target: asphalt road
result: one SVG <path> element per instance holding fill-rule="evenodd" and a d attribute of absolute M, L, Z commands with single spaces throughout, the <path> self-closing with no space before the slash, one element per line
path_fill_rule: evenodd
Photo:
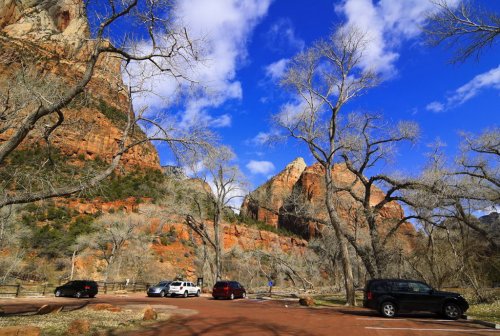
<path fill-rule="evenodd" d="M 189 317 L 184 314 L 175 314 L 169 321 L 156 324 L 145 331 L 121 333 L 130 336 L 174 335 L 179 336 L 212 335 L 222 336 L 244 335 L 275 336 L 288 335 L 307 336 L 311 335 L 386 336 L 402 336 L 433 335 L 440 336 L 473 335 L 500 335 L 500 331 L 462 320 L 456 321 L 443 320 L 433 315 L 404 315 L 394 319 L 384 319 L 374 312 L 360 308 L 337 307 L 333 308 L 304 308 L 294 302 L 242 299 L 232 301 L 226 300 L 214 300 L 210 297 L 170 298 L 149 298 L 141 294 L 131 294 L 126 296 L 110 295 L 99 295 L 93 299 L 51 298 L 34 298 L 0 299 L 0 307 L 7 313 L 34 311 L 43 304 L 63 304 L 67 307 L 76 307 L 87 303 L 110 303 L 117 306 L 134 304 L 165 305 L 178 307 L 183 310 L 194 310 L 198 313 Z"/>

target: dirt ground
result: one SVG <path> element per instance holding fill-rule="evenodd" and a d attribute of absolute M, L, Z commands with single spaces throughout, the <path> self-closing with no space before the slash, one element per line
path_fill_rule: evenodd
<path fill-rule="evenodd" d="M 228 336 L 237 335 L 260 335 L 265 336 L 298 335 L 302 336 L 317 335 L 381 336 L 434 335 L 438 336 L 467 335 L 500 335 L 500 330 L 492 329 L 463 320 L 455 321 L 442 320 L 433 315 L 403 315 L 393 319 L 384 319 L 374 312 L 360 308 L 335 307 L 331 308 L 307 308 L 299 306 L 296 302 L 273 301 L 252 299 L 228 300 L 214 300 L 209 297 L 191 298 L 149 298 L 142 294 L 132 294 L 128 295 L 99 295 L 93 299 L 53 298 L 34 298 L 0 299 L 0 308 L 7 314 L 19 312 L 35 311 L 39 307 L 45 304 L 63 304 L 67 307 L 75 307 L 88 303 L 109 303 L 119 306 L 148 304 L 154 306 L 164 305 L 177 307 L 183 310 L 194 310 L 198 313 L 189 317 L 184 314 L 175 314 L 175 307 L 172 312 L 173 316 L 169 321 L 156 324 L 144 331 L 123 333 L 119 335 L 135 336 L 170 335 L 183 336 L 206 335 Z"/>

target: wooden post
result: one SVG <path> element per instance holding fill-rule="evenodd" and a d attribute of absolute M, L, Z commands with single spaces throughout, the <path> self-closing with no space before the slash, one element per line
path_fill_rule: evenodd
<path fill-rule="evenodd" d="M 19 284 L 17 284 L 16 295 L 14 296 L 19 297 L 20 293 L 21 285 Z"/>
<path fill-rule="evenodd" d="M 46 284 L 43 285 L 42 296 L 45 296 L 46 288 Z"/>

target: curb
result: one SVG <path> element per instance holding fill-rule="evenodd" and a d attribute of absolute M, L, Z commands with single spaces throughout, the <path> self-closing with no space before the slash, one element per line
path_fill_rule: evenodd
<path fill-rule="evenodd" d="M 466 316 L 466 320 L 471 322 L 495 329 L 500 329 L 500 324 L 492 322 L 485 321 L 476 319 L 475 318 L 470 316 Z"/>

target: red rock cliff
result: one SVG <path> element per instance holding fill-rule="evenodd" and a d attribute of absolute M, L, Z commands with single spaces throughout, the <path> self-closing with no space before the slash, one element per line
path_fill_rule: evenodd
<path fill-rule="evenodd" d="M 30 78 L 33 85 L 38 87 L 47 99 L 54 99 L 81 79 L 85 70 L 86 62 L 95 44 L 89 37 L 89 27 L 82 0 L 49 0 L 45 1 L 5 0 L 0 3 L 0 89 L 5 92 L 8 87 L 15 91 L 20 74 Z M 87 86 L 84 94 L 62 110 L 66 121 L 51 135 L 52 144 L 68 157 L 93 159 L 97 157 L 109 161 L 117 149 L 126 121 L 126 112 L 129 106 L 128 96 L 122 81 L 120 60 L 108 54 L 99 58 L 92 80 Z M 159 159 L 155 148 L 150 142 L 130 150 L 122 159 L 122 165 L 126 168 L 138 166 L 159 169 Z M 40 127 L 33 130 L 22 145 L 24 146 L 41 141 L 46 121 L 40 121 Z M 133 137 L 145 137 L 141 130 L 134 132 Z M 0 141 L 7 138 L 10 132 L 0 133 Z M 27 64 L 28 68 L 22 68 L 20 64 Z M 33 105 L 28 105 L 25 109 L 32 109 Z M 22 109 L 17 117 L 22 117 Z"/>
<path fill-rule="evenodd" d="M 303 208 L 305 216 L 309 216 L 327 221 L 328 217 L 325 207 L 325 201 L 324 168 L 318 163 L 306 167 L 303 159 L 299 158 L 290 163 L 284 170 L 263 185 L 259 187 L 249 196 L 244 200 L 241 211 L 244 215 L 276 227 L 281 227 L 307 238 L 315 237 L 322 226 L 303 219 L 300 215 L 296 215 L 288 208 L 288 203 L 291 199 L 296 207 Z M 361 231 L 366 226 L 360 216 L 356 214 L 361 208 L 347 192 L 340 192 L 334 196 L 338 212 L 352 231 L 357 224 Z M 404 212 L 401 206 L 395 202 L 390 202 L 383 207 L 378 218 L 380 231 L 385 232 L 389 226 L 404 217 Z M 333 173 L 333 179 L 338 187 L 350 186 L 356 177 L 342 164 L 334 166 Z M 385 196 L 382 190 L 373 187 L 371 193 L 370 204 L 378 204 Z M 412 235 L 416 232 L 410 223 L 404 223 L 399 230 L 399 234 L 406 235 Z M 361 184 L 355 184 L 355 191 L 363 192 Z"/>

